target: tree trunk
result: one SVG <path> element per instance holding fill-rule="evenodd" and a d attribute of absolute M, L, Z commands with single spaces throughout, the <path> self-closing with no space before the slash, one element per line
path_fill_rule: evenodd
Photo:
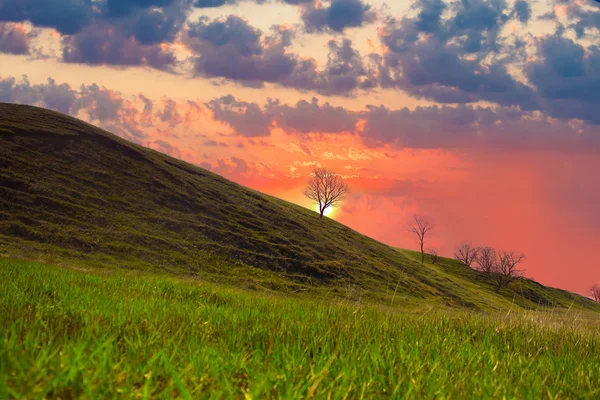
<path fill-rule="evenodd" d="M 324 211 L 325 209 L 321 207 L 320 208 L 320 218 L 322 218 L 324 213 Z"/>
<path fill-rule="evenodd" d="M 424 251 L 423 244 L 421 241 L 421 252 L 422 264 L 424 264 Z"/>

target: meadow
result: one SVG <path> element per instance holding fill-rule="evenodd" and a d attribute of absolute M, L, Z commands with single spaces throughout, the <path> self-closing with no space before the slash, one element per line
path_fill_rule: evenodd
<path fill-rule="evenodd" d="M 0 398 L 31 399 L 89 399 L 232 398 L 249 399 L 278 398 L 369 399 L 387 397 L 402 399 L 490 398 L 499 399 L 600 399 L 600 314 L 591 311 L 568 309 L 526 311 L 517 306 L 506 311 L 485 313 L 438 307 L 420 310 L 404 310 L 400 301 L 391 306 L 373 304 L 341 296 L 317 297 L 226 287 L 205 281 L 146 272 L 58 266 L 0 259 Z"/>

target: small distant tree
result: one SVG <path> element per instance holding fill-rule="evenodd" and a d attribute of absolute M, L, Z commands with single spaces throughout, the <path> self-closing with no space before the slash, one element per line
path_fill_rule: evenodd
<path fill-rule="evenodd" d="M 430 232 L 434 229 L 434 225 L 424 216 L 414 215 L 413 220 L 407 227 L 407 231 L 414 233 L 417 237 L 419 242 L 421 255 L 421 261 L 424 265 L 425 255 L 424 246 L 425 242 L 425 238 L 429 232 Z"/>
<path fill-rule="evenodd" d="M 322 168 L 316 168 L 312 173 L 306 189 L 304 193 L 306 197 L 312 200 L 318 205 L 319 209 L 320 218 L 322 218 L 325 210 L 330 207 L 334 207 L 347 196 L 349 190 L 347 185 L 340 176 L 329 170 Z"/>
<path fill-rule="evenodd" d="M 496 290 L 498 291 L 503 287 L 507 286 L 522 275 L 523 271 L 516 268 L 525 258 L 525 254 L 517 254 L 513 251 L 500 251 L 498 254 L 497 264 L 495 270 L 492 272 L 496 272 L 495 278 L 496 282 Z"/>
<path fill-rule="evenodd" d="M 455 253 L 455 258 L 462 262 L 466 265 L 470 267 L 477 257 L 478 248 L 474 246 L 470 243 L 461 243 Z"/>
<path fill-rule="evenodd" d="M 429 255 L 431 259 L 431 263 L 433 264 L 437 264 L 439 261 L 439 255 L 436 249 L 430 249 L 426 251 Z"/>
<path fill-rule="evenodd" d="M 594 284 L 590 290 L 590 294 L 593 299 L 597 302 L 600 302 L 600 284 Z"/>
<path fill-rule="evenodd" d="M 496 285 L 496 290 L 500 291 L 503 287 L 507 286 L 516 279 L 522 276 L 523 271 L 516 268 L 525 258 L 524 254 L 517 254 L 513 251 L 497 251 L 491 247 L 487 246 L 477 248 L 475 260 L 474 261 L 476 270 L 487 273 L 490 273 Z"/>
<path fill-rule="evenodd" d="M 471 261 L 475 263 L 475 269 L 482 272 L 490 273 L 495 271 L 499 262 L 498 257 L 496 250 L 491 247 L 487 246 L 483 246 L 476 249 L 476 257 Z"/>

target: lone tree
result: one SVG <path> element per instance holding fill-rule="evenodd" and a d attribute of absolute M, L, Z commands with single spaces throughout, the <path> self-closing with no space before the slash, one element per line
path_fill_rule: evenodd
<path fill-rule="evenodd" d="M 420 245 L 421 259 L 423 265 L 425 258 L 425 253 L 424 248 L 425 238 L 428 233 L 434 229 L 434 225 L 424 216 L 414 215 L 413 217 L 414 221 L 412 221 L 407 227 L 407 231 L 414 233 L 417 237 Z"/>
<path fill-rule="evenodd" d="M 474 246 L 470 243 L 462 243 L 457 249 L 455 253 L 455 258 L 462 262 L 466 265 L 470 267 L 477 257 L 478 253 L 478 248 Z"/>
<path fill-rule="evenodd" d="M 348 186 L 347 185 L 340 176 L 329 170 L 322 168 L 316 168 L 312 173 L 306 189 L 304 195 L 318 204 L 320 217 L 322 218 L 325 210 L 330 207 L 335 207 L 338 203 L 344 199 L 349 192 Z"/>
<path fill-rule="evenodd" d="M 593 299 L 597 302 L 600 302 L 600 284 L 594 284 L 590 290 L 590 294 Z"/>

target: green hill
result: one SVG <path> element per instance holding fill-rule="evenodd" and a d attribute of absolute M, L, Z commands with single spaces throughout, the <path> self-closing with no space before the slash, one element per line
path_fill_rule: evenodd
<path fill-rule="evenodd" d="M 489 277 L 452 260 L 444 259 L 437 265 L 420 265 L 414 252 L 394 249 L 327 218 L 319 219 L 315 212 L 241 186 L 203 169 L 124 140 L 89 124 L 58 113 L 30 106 L 0 104 L 0 257 L 25 259 L 74 266 L 91 266 L 102 268 L 144 269 L 188 276 L 247 288 L 295 293 L 324 294 L 407 307 L 438 306 L 464 307 L 476 310 L 508 309 L 514 304 L 527 308 L 554 306 L 600 309 L 592 300 L 564 291 L 545 287 L 525 278 L 496 293 Z"/>

